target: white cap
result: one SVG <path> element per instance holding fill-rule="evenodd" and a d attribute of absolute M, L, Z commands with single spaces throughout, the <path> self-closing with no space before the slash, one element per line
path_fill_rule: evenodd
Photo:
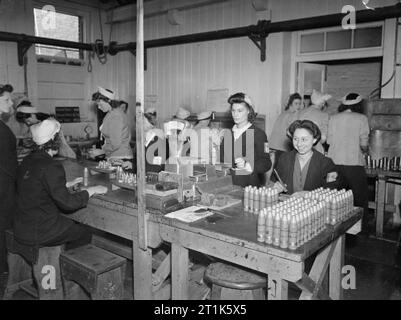
<path fill-rule="evenodd" d="M 175 116 L 177 118 L 182 120 L 186 120 L 190 115 L 190 112 L 184 108 L 180 107 L 177 111 L 177 112 Z"/>
<path fill-rule="evenodd" d="M 39 112 L 36 107 L 31 106 L 27 105 L 23 105 L 19 106 L 16 110 L 16 112 L 19 112 L 29 114 L 35 114 Z"/>
<path fill-rule="evenodd" d="M 105 89 L 99 86 L 98 88 L 98 92 L 107 98 L 111 100 L 115 100 L 115 93 L 112 91 L 108 89 Z"/>
<path fill-rule="evenodd" d="M 33 140 L 38 146 L 42 145 L 46 143 L 55 137 L 55 136 L 60 130 L 61 126 L 59 122 L 54 119 L 47 119 L 37 124 L 31 126 L 30 129 L 32 134 Z"/>
<path fill-rule="evenodd" d="M 332 98 L 332 96 L 328 94 L 324 94 L 314 89 L 312 94 L 311 97 L 311 101 L 313 105 L 317 105 L 317 106 L 321 105 L 326 102 L 330 99 Z"/>
<path fill-rule="evenodd" d="M 197 115 L 197 119 L 198 121 L 207 120 L 211 118 L 212 114 L 212 112 L 210 111 L 204 111 L 202 112 Z"/>
<path fill-rule="evenodd" d="M 146 109 L 145 112 L 145 113 L 149 113 L 152 114 L 157 113 L 156 109 L 154 107 L 150 107 Z"/>
<path fill-rule="evenodd" d="M 351 100 L 347 100 L 347 98 L 349 94 L 347 94 L 347 95 L 343 97 L 341 101 L 343 105 L 348 105 L 346 106 L 353 105 L 360 103 L 363 99 L 361 95 L 358 95 L 355 99 Z"/>

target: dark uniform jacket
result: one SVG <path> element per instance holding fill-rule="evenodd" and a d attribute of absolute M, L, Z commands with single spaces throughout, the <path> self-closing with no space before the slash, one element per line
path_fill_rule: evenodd
<path fill-rule="evenodd" d="M 309 166 L 304 186 L 304 191 L 311 191 L 320 187 L 329 188 L 338 188 L 339 177 L 336 182 L 328 183 L 326 181 L 326 177 L 329 172 L 338 172 L 335 165 L 332 160 L 314 149 Z M 293 150 L 282 154 L 277 163 L 276 169 L 283 182 L 287 185 L 288 193 L 291 194 L 294 192 L 293 180 L 294 166 L 295 164 L 297 151 Z M 274 180 L 274 175 L 271 176 Z"/>
<path fill-rule="evenodd" d="M 15 179 L 17 168 L 16 138 L 8 126 L 4 122 L 0 120 L 0 177 L 7 176 L 13 179 Z"/>
<path fill-rule="evenodd" d="M 89 197 L 88 191 L 82 191 L 74 194 L 70 193 L 66 187 L 66 178 L 64 168 L 60 162 L 54 159 L 44 151 L 34 152 L 24 159 L 18 170 L 17 177 L 17 210 L 14 225 L 15 235 L 20 242 L 28 244 L 41 244 L 50 241 L 54 238 L 67 230 L 73 223 L 73 221 L 63 216 L 62 213 L 71 213 L 87 205 Z"/>
<path fill-rule="evenodd" d="M 265 184 L 265 174 L 272 166 L 269 154 L 266 152 L 265 145 L 267 142 L 267 137 L 264 131 L 258 128 L 254 124 L 249 128 L 235 141 L 231 130 L 231 138 L 228 132 L 224 135 L 220 150 L 220 155 L 221 161 L 225 163 L 231 162 L 234 169 L 235 165 L 235 158 L 242 158 L 251 164 L 253 171 L 250 173 L 243 170 L 232 170 L 232 180 L 234 185 L 245 187 L 250 185 L 259 187 Z"/>

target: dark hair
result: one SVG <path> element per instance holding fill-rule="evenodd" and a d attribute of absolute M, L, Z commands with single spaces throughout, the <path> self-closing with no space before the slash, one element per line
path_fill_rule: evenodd
<path fill-rule="evenodd" d="M 154 126 L 156 125 L 157 120 L 156 113 L 144 113 L 144 116 L 149 122 L 150 123 Z"/>
<path fill-rule="evenodd" d="M 360 113 L 362 114 L 363 112 L 363 100 L 359 102 L 359 103 L 351 105 L 347 105 L 341 104 L 338 108 L 338 112 L 343 112 L 349 109 L 353 112 Z M 354 100 L 358 98 L 359 94 L 355 93 L 351 93 L 346 96 L 346 100 Z"/>
<path fill-rule="evenodd" d="M 230 105 L 231 111 L 232 109 L 232 105 L 236 103 L 238 104 L 240 103 L 244 103 L 244 105 L 248 108 L 249 112 L 248 117 L 248 121 L 252 123 L 255 121 L 257 114 L 254 110 L 253 106 L 249 104 L 245 100 L 245 94 L 243 93 L 236 93 L 229 97 L 228 102 Z"/>
<path fill-rule="evenodd" d="M 293 138 L 294 132 L 298 129 L 303 129 L 308 130 L 316 141 L 315 145 L 320 141 L 321 137 L 321 132 L 318 126 L 313 122 L 309 120 L 296 120 L 289 126 L 288 131 L 291 137 L 292 138 Z"/>
<path fill-rule="evenodd" d="M 311 95 L 305 95 L 304 94 L 303 99 L 309 99 L 310 100 L 311 99 Z"/>
<path fill-rule="evenodd" d="M 297 99 L 302 101 L 302 98 L 300 94 L 299 93 L 295 93 L 291 95 L 290 96 L 288 102 L 285 108 L 285 110 L 288 110 L 289 108 L 296 99 L 297 101 Z"/>
<path fill-rule="evenodd" d="M 0 95 L 3 95 L 5 91 L 6 92 L 12 93 L 14 90 L 13 86 L 9 84 L 4 84 L 6 85 L 0 85 Z"/>
<path fill-rule="evenodd" d="M 51 150 L 58 151 L 60 147 L 61 143 L 61 140 L 58 132 L 56 134 L 53 139 L 50 140 L 42 145 L 39 146 L 35 144 L 34 147 L 34 151 L 46 151 Z"/>

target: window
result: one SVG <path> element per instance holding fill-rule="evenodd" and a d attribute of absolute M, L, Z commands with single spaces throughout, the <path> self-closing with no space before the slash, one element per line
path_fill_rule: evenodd
<path fill-rule="evenodd" d="M 383 29 L 382 25 L 371 26 L 359 27 L 354 30 L 330 29 L 318 32 L 305 32 L 300 34 L 300 39 L 299 50 L 301 54 L 333 51 L 340 50 L 351 50 L 363 48 L 377 48 L 382 47 Z"/>
<path fill-rule="evenodd" d="M 54 23 L 54 27 L 50 27 L 46 23 L 49 19 L 49 12 L 41 9 L 36 8 L 34 9 L 35 29 L 35 36 L 76 42 L 83 42 L 82 19 L 80 16 L 57 12 L 52 13 L 52 20 Z M 83 59 L 83 54 L 82 50 L 37 44 L 35 46 L 36 55 L 56 57 L 67 59 Z"/>

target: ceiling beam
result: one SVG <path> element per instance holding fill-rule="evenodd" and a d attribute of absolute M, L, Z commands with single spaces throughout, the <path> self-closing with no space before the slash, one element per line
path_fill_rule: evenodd
<path fill-rule="evenodd" d="M 144 3 L 144 10 L 145 14 L 144 17 L 147 18 L 162 15 L 166 13 L 171 10 L 187 10 L 225 2 L 232 0 L 172 0 L 168 1 L 162 0 L 155 0 L 153 1 L 149 1 Z M 128 5 L 113 9 L 113 20 L 106 21 L 106 24 L 115 24 L 127 22 L 131 22 L 136 20 L 136 9 L 135 5 Z"/>

